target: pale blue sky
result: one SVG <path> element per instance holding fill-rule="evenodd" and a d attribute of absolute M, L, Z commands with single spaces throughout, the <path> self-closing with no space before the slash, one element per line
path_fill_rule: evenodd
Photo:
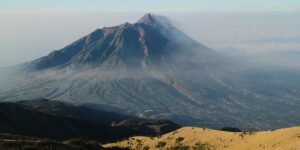
<path fill-rule="evenodd" d="M 176 25 L 193 38 L 210 47 L 219 51 L 227 51 L 249 53 L 264 51 L 300 51 L 300 33 L 299 28 L 300 0 L 0 0 L 0 67 L 11 65 L 33 60 L 65 46 L 96 29 L 106 26 L 111 26 L 118 25 L 127 21 L 133 23 L 147 12 L 163 15 L 171 17 Z"/>
<path fill-rule="evenodd" d="M 182 12 L 191 11 L 207 11 L 211 12 L 220 11 L 283 11 L 300 11 L 300 0 L 0 0 L 0 12 L 138 12 L 147 12 L 176 11 Z"/>

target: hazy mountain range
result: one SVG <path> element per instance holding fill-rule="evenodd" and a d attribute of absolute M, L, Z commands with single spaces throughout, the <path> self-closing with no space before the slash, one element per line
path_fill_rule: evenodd
<path fill-rule="evenodd" d="M 184 125 L 200 125 L 204 127 L 219 128 L 226 126 L 238 127 L 242 129 L 266 129 L 292 126 L 300 123 L 299 95 L 298 74 L 292 70 L 255 70 L 230 58 L 221 55 L 215 51 L 195 41 L 172 25 L 166 17 L 147 14 L 134 24 L 125 23 L 117 26 L 98 29 L 63 48 L 52 52 L 48 55 L 27 63 L 1 70 L 0 99 L 4 101 L 15 101 L 19 100 L 44 98 L 69 102 L 77 104 L 88 104 L 114 111 L 121 111 L 125 113 L 146 118 L 166 118 Z"/>

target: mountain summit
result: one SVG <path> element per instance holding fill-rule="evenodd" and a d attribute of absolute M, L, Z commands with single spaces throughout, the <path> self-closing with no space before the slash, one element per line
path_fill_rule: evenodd
<path fill-rule="evenodd" d="M 150 14 L 145 14 L 138 22 L 133 24 L 125 23 L 121 25 L 112 27 L 107 27 L 100 29 L 94 31 L 88 35 L 83 37 L 60 50 L 54 51 L 48 55 L 36 60 L 29 65 L 35 70 L 42 70 L 52 68 L 62 68 L 71 67 L 73 68 L 86 66 L 91 67 L 100 67 L 109 69 L 119 67 L 135 68 L 144 67 L 150 65 L 161 65 L 165 61 L 170 61 L 174 55 L 178 54 L 183 50 L 188 51 L 191 45 L 184 45 L 185 42 L 197 44 L 195 41 L 189 40 L 190 38 L 183 34 L 170 23 L 167 18 Z M 181 33 L 180 36 L 184 37 L 185 41 L 180 43 L 174 38 L 173 33 Z M 209 48 L 198 46 L 205 50 Z"/>
<path fill-rule="evenodd" d="M 136 22 L 139 24 L 143 24 L 155 27 L 155 28 L 162 27 L 165 29 L 163 30 L 168 30 L 168 28 L 172 26 L 174 28 L 171 23 L 171 21 L 167 18 L 163 16 L 153 15 L 155 14 L 146 13 L 148 14 L 146 14 Z"/>
<path fill-rule="evenodd" d="M 156 22 L 154 18 L 153 19 L 152 14 L 148 13 L 146 14 L 141 18 L 137 21 L 137 23 L 141 23 L 150 25 Z"/>

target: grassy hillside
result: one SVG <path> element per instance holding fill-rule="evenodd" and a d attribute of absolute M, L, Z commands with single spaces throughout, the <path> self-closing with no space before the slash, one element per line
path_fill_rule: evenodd
<path fill-rule="evenodd" d="M 296 150 L 300 148 L 300 127 L 295 127 L 271 131 L 251 132 L 230 132 L 214 130 L 202 128 L 185 127 L 164 135 L 160 137 L 154 137 L 156 138 L 137 136 L 138 137 L 133 137 L 127 140 L 116 143 L 108 144 L 104 147 L 118 146 L 123 147 L 128 147 L 132 149 L 143 149 L 145 150 L 150 149 L 173 150 Z"/>

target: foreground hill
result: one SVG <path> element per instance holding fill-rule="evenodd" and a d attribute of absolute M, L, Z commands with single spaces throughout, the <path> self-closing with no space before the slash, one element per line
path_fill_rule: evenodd
<path fill-rule="evenodd" d="M 93 139 L 102 142 L 106 142 L 118 140 L 135 135 L 148 135 L 152 136 L 172 131 L 178 128 L 179 126 L 171 122 L 162 120 L 148 120 L 131 117 L 126 118 L 126 116 L 119 115 L 112 113 L 96 110 L 89 109 L 84 107 L 75 106 L 54 101 L 44 100 L 40 101 L 31 101 L 15 103 L 0 103 L 0 132 L 4 133 L 43 138 L 47 138 L 60 140 L 72 138 L 76 138 Z"/>
<path fill-rule="evenodd" d="M 202 128 L 185 127 L 164 135 L 163 136 L 154 138 L 137 136 L 121 142 L 111 144 L 107 144 L 106 147 L 117 146 L 124 147 L 128 147 L 132 149 L 160 149 L 164 150 L 168 149 L 175 150 L 227 150 L 295 150 L 299 149 L 300 145 L 300 127 L 295 127 L 271 131 L 251 132 L 230 132 L 214 130 Z"/>

